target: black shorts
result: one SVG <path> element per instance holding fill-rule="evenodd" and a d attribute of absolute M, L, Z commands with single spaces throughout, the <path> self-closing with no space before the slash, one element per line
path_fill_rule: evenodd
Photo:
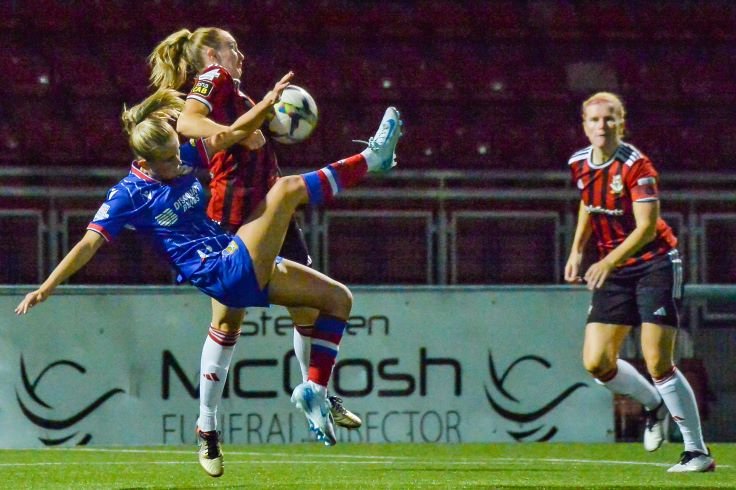
<path fill-rule="evenodd" d="M 587 323 L 598 323 L 637 326 L 643 323 L 651 323 L 679 328 L 678 309 L 681 303 L 683 289 L 682 262 L 677 250 L 671 250 L 668 255 L 656 260 L 635 272 L 617 270 L 607 279 L 602 288 L 594 291 L 588 316 Z"/>
<path fill-rule="evenodd" d="M 291 221 L 288 228 L 282 248 L 279 254 L 282 257 L 299 263 L 308 266 L 312 265 L 312 259 L 309 253 L 303 230 L 296 216 Z"/>

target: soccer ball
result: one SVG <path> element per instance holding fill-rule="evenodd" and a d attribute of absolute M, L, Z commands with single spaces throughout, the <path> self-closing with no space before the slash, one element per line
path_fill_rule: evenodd
<path fill-rule="evenodd" d="M 311 134 L 316 126 L 318 119 L 318 109 L 313 97 L 303 88 L 293 85 L 289 85 L 283 91 L 280 100 L 273 106 L 273 113 L 268 124 L 268 132 L 275 141 L 285 144 L 294 144 L 306 140 Z"/>

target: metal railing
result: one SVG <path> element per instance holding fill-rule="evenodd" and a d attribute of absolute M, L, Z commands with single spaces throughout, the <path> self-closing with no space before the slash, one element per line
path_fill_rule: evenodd
<path fill-rule="evenodd" d="M 464 280 L 456 273 L 463 258 L 458 252 L 458 225 L 464 219 L 537 221 L 542 217 L 554 223 L 548 236 L 536 237 L 554 244 L 554 255 L 549 275 L 551 284 L 561 282 L 560 266 L 564 263 L 574 231 L 579 196 L 564 172 L 521 172 L 397 171 L 382 177 L 369 179 L 364 186 L 348 190 L 338 196 L 335 209 L 310 208 L 304 211 L 305 227 L 316 267 L 329 272 L 333 259 L 328 245 L 337 237 L 330 236 L 329 223 L 333 216 L 352 217 L 358 221 L 368 216 L 380 216 L 383 220 L 405 219 L 413 213 L 424 223 L 426 267 L 425 284 L 461 284 Z M 0 195 L 4 216 L 25 215 L 30 212 L 39 217 L 37 266 L 40 280 L 69 249 L 69 216 L 79 217 L 88 212 L 91 217 L 107 191 L 126 171 L 117 169 L 42 168 L 9 167 L 0 170 Z M 687 258 L 687 278 L 690 283 L 736 282 L 728 270 L 714 268 L 712 258 L 722 247 L 718 243 L 731 244 L 736 236 L 714 236 L 713 225 L 726 223 L 724 230 L 736 230 L 736 192 L 728 189 L 736 180 L 735 174 L 674 174 L 666 180 L 668 187 L 691 186 L 688 190 L 663 190 L 663 215 L 679 231 L 680 247 Z M 5 185 L 6 181 L 21 177 L 73 183 L 73 185 Z M 15 230 L 2 228 L 0 232 L 5 240 L 10 240 Z"/>

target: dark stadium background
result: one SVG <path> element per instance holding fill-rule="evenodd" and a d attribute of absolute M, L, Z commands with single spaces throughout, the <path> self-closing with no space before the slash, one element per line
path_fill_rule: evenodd
<path fill-rule="evenodd" d="M 662 174 L 663 214 L 677 230 L 686 259 L 686 279 L 690 285 L 733 285 L 736 281 L 736 202 L 734 160 L 736 153 L 736 4 L 731 1 L 498 0 L 486 1 L 214 1 L 0 1 L 0 71 L 4 78 L 0 118 L 0 284 L 32 284 L 48 273 L 82 232 L 106 188 L 126 173 L 130 156 L 117 119 L 124 104 L 134 104 L 149 93 L 145 59 L 155 44 L 178 28 L 217 25 L 232 32 L 246 56 L 244 91 L 258 99 L 287 69 L 296 71 L 296 83 L 310 90 L 320 108 L 320 125 L 307 143 L 277 149 L 286 171 L 313 167 L 357 151 L 352 139 L 369 137 L 376 118 L 388 104 L 400 107 L 407 131 L 399 149 L 399 171 L 345 194 L 331 210 L 302 212 L 317 266 L 349 284 L 558 284 L 574 226 L 577 197 L 566 172 L 567 156 L 587 143 L 580 127 L 580 102 L 593 91 L 608 90 L 621 94 L 628 111 L 628 140 L 649 155 Z M 736 374 L 727 367 L 736 356 L 736 309 L 730 296 L 690 303 L 684 313 L 689 358 L 682 363 L 699 396 L 707 440 L 736 439 Z M 106 251 L 71 281 L 75 284 L 172 284 L 172 274 L 132 235 Z M 620 401 L 620 439 L 630 437 L 625 426 L 639 415 Z M 358 263 L 340 252 L 347 247 L 366 258 Z M 378 246 L 374 236 L 387 237 Z"/>

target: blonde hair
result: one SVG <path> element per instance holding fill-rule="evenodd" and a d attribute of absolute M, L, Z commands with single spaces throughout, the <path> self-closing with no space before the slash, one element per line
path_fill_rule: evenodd
<path fill-rule="evenodd" d="M 612 105 L 616 116 L 620 119 L 621 123 L 619 127 L 619 136 L 623 137 L 625 130 L 625 117 L 626 113 L 623 102 L 619 96 L 610 92 L 597 92 L 584 101 L 581 108 L 581 114 L 584 121 L 585 117 L 585 112 L 588 106 L 601 103 L 608 103 Z"/>
<path fill-rule="evenodd" d="M 154 48 L 147 61 L 151 67 L 151 73 L 150 77 L 151 85 L 157 88 L 166 88 L 179 89 L 185 84 L 187 80 L 206 67 L 204 52 L 206 48 L 218 49 L 222 43 L 222 30 L 215 27 L 200 27 L 192 32 L 187 29 L 182 29 L 170 35 Z"/>
<path fill-rule="evenodd" d="M 171 123 L 177 119 L 184 105 L 182 94 L 172 89 L 160 89 L 140 103 L 128 109 L 124 106 L 121 118 L 124 131 L 129 135 L 129 145 L 134 154 L 139 158 L 153 161 L 160 160 L 162 149 L 170 140 L 172 135 L 177 134 Z"/>

